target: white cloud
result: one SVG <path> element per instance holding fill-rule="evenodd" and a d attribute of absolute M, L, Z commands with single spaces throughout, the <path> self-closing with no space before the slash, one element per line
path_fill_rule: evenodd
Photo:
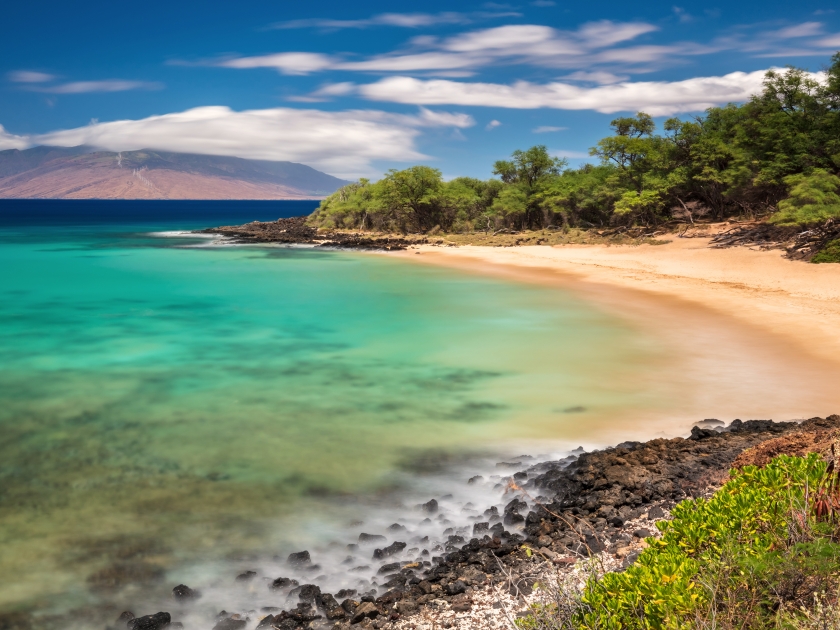
<path fill-rule="evenodd" d="M 840 48 L 840 34 L 836 34 L 820 40 L 816 43 L 820 46 L 827 48 Z"/>
<path fill-rule="evenodd" d="M 574 159 L 583 159 L 591 157 L 588 152 L 584 152 L 571 150 L 565 150 L 562 149 L 550 151 L 550 154 L 556 157 Z"/>
<path fill-rule="evenodd" d="M 819 22 L 808 22 L 784 28 L 777 31 L 772 34 L 779 38 L 788 39 L 817 36 L 823 33 L 823 25 Z"/>
<path fill-rule="evenodd" d="M 9 80 L 18 83 L 39 83 L 51 81 L 56 78 L 55 76 L 47 73 L 32 71 L 26 71 L 22 70 L 20 71 L 14 71 L 9 73 L 8 76 Z"/>
<path fill-rule="evenodd" d="M 254 159 L 301 162 L 340 176 L 351 177 L 371 173 L 373 160 L 404 162 L 421 160 L 426 157 L 416 150 L 415 141 L 422 127 L 442 127 L 465 128 L 474 124 L 473 118 L 464 114 L 434 111 L 423 108 L 415 115 L 402 115 L 373 110 L 359 110 L 335 112 L 282 108 L 238 112 L 222 106 L 209 106 L 142 119 L 95 123 L 82 127 L 43 134 L 26 138 L 0 133 L 0 146 L 23 148 L 35 144 L 62 146 L 89 145 L 112 151 L 125 151 L 146 148 L 178 152 L 223 155 Z"/>
<path fill-rule="evenodd" d="M 218 63 L 219 66 L 240 69 L 263 68 L 273 68 L 286 75 L 302 75 L 328 69 L 334 65 L 334 60 L 326 55 L 315 53 L 293 52 L 251 57 L 229 59 Z"/>
<path fill-rule="evenodd" d="M 155 90 L 164 88 L 163 84 L 156 82 L 147 82 L 123 80 L 104 80 L 102 81 L 83 81 L 73 82 L 51 86 L 35 87 L 29 88 L 35 91 L 45 92 L 59 94 L 73 94 L 103 92 L 117 92 L 135 90 Z"/>
<path fill-rule="evenodd" d="M 19 149 L 24 149 L 32 145 L 27 138 L 11 134 L 5 131 L 4 127 L 0 124 L 0 150 Z"/>
<path fill-rule="evenodd" d="M 356 61 L 317 53 L 290 52 L 259 56 L 227 59 L 215 63 L 220 66 L 239 69 L 267 67 L 276 69 L 285 74 L 304 74 L 326 70 L 381 72 L 461 71 L 499 63 L 524 63 L 553 67 L 588 67 L 600 60 L 596 55 L 606 53 L 610 47 L 633 40 L 641 35 L 658 30 L 656 26 L 641 22 L 618 23 L 604 20 L 585 24 L 575 31 L 563 31 L 542 25 L 508 25 L 462 33 L 442 40 L 426 36 L 412 39 L 413 52 L 395 52 L 374 56 Z M 617 54 L 613 59 L 603 59 L 615 63 L 646 61 L 662 58 L 673 54 L 675 47 L 638 47 L 628 55 Z"/>
<path fill-rule="evenodd" d="M 434 14 L 424 13 L 385 13 L 362 19 L 348 20 L 323 19 L 319 18 L 294 20 L 275 23 L 270 28 L 279 29 L 317 28 L 332 30 L 351 28 L 359 29 L 380 26 L 387 26 L 409 28 L 414 28 L 446 24 L 467 24 L 479 19 L 519 16 L 520 13 L 507 11 L 490 13 L 484 12 L 471 13 L 443 12 Z"/>
<path fill-rule="evenodd" d="M 501 126 L 502 123 L 496 119 L 492 120 L 486 125 L 485 129 L 487 130 L 491 130 L 496 128 L 497 127 Z"/>
<path fill-rule="evenodd" d="M 761 90 L 765 71 L 736 72 L 721 76 L 699 77 L 678 81 L 621 82 L 617 84 L 594 87 L 585 87 L 560 82 L 537 84 L 521 81 L 508 85 L 503 84 L 458 82 L 446 80 L 420 80 L 409 77 L 389 77 L 357 88 L 361 95 L 371 100 L 427 105 L 450 104 L 454 105 L 498 107 L 521 109 L 549 108 L 569 110 L 592 110 L 604 113 L 645 111 L 652 115 L 668 115 L 685 112 L 701 111 L 713 106 L 745 100 Z"/>
<path fill-rule="evenodd" d="M 532 133 L 545 133 L 558 132 L 563 131 L 568 129 L 568 127 L 554 126 L 538 126 L 532 130 Z"/>

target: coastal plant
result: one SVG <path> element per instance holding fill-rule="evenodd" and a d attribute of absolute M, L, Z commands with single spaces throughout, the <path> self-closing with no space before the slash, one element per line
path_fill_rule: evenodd
<path fill-rule="evenodd" d="M 484 181 L 467 177 L 445 182 L 439 170 L 421 165 L 386 172 L 378 182 L 358 181 L 326 198 L 310 220 L 314 227 L 387 231 L 427 232 L 438 227 L 444 233 L 517 231 L 553 228 L 651 227 L 673 222 L 690 222 L 702 215 L 716 221 L 735 216 L 751 219 L 770 217 L 775 224 L 790 225 L 817 223 L 840 214 L 840 53 L 835 54 L 821 81 L 800 68 L 767 71 L 761 90 L 744 103 L 711 108 L 691 120 L 668 119 L 659 133 L 653 118 L 644 112 L 610 121 L 610 134 L 598 141 L 589 153 L 598 163 L 573 167 L 541 145 L 513 152 L 510 158 L 493 163 L 494 178 Z"/>
<path fill-rule="evenodd" d="M 710 498 L 687 499 L 672 510 L 673 520 L 658 523 L 662 537 L 649 540 L 650 545 L 626 571 L 590 576 L 579 596 L 566 595 L 566 601 L 574 601 L 573 613 L 556 606 L 557 622 L 554 626 L 544 624 L 547 608 L 533 611 L 529 628 L 642 629 L 665 630 L 685 628 L 746 628 L 791 627 L 803 619 L 802 610 L 812 610 L 816 599 L 840 578 L 840 549 L 837 513 L 828 508 L 837 496 L 838 476 L 816 453 L 803 457 L 778 456 L 763 468 L 749 466 L 731 472 L 731 479 Z"/>
<path fill-rule="evenodd" d="M 811 259 L 811 263 L 840 263 L 840 239 L 829 241 L 829 243 Z"/>

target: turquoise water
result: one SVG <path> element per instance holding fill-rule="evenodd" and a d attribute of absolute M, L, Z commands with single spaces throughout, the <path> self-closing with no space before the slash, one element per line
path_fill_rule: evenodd
<path fill-rule="evenodd" d="M 262 552 L 284 538 L 277 525 L 304 504 L 311 515 L 335 501 L 380 491 L 397 483 L 395 473 L 429 461 L 429 453 L 461 454 L 510 447 L 515 439 L 563 440 L 593 418 L 657 404 L 638 379 L 662 352 L 637 331 L 561 291 L 514 284 L 418 264 L 388 255 L 264 247 L 210 247 L 207 240 L 153 234 L 197 225 L 158 221 L 144 224 L 7 226 L 0 229 L 0 514 L 0 574 L 18 576 L 0 585 L 0 610 L 19 607 L 45 610 L 90 602 L 135 580 L 158 577 L 196 559 Z M 140 567 L 140 575 L 121 576 L 119 566 Z"/>

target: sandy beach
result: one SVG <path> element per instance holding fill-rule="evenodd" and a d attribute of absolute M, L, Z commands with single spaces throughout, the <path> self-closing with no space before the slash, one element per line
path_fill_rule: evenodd
<path fill-rule="evenodd" d="M 676 349 L 675 363 L 659 373 L 657 386 L 667 389 L 674 401 L 659 418 L 644 418 L 644 433 L 670 435 L 683 433 L 685 424 L 706 417 L 795 419 L 836 412 L 840 405 L 840 271 L 835 265 L 817 265 L 786 260 L 779 251 L 755 251 L 747 248 L 711 249 L 707 238 L 675 239 L 667 244 L 631 246 L 539 246 L 498 248 L 470 246 L 447 248 L 424 246 L 403 255 L 419 262 L 450 266 L 464 270 L 564 288 L 658 336 Z"/>

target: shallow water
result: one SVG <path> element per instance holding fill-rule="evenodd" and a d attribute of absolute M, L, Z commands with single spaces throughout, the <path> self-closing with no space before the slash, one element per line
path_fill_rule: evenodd
<path fill-rule="evenodd" d="M 246 557 L 252 564 L 342 535 L 357 536 L 359 525 L 345 527 L 348 518 L 400 486 L 420 496 L 440 486 L 442 471 L 464 471 L 466 458 L 475 457 L 475 469 L 485 466 L 490 453 L 513 454 L 523 440 L 544 440 L 545 451 L 560 450 L 573 427 L 595 418 L 665 405 L 646 379 L 666 354 L 653 339 L 563 292 L 472 276 L 374 254 L 291 248 L 211 246 L 211 240 L 177 235 L 175 231 L 221 223 L 218 219 L 132 220 L 119 222 L 8 221 L 0 227 L 0 558 L 0 573 L 17 577 L 0 585 L 0 607 L 53 611 L 116 600 L 122 606 L 147 596 L 129 591 L 135 583 L 176 584 L 179 577 L 226 581 Z M 387 505 L 376 518 L 387 522 Z"/>

